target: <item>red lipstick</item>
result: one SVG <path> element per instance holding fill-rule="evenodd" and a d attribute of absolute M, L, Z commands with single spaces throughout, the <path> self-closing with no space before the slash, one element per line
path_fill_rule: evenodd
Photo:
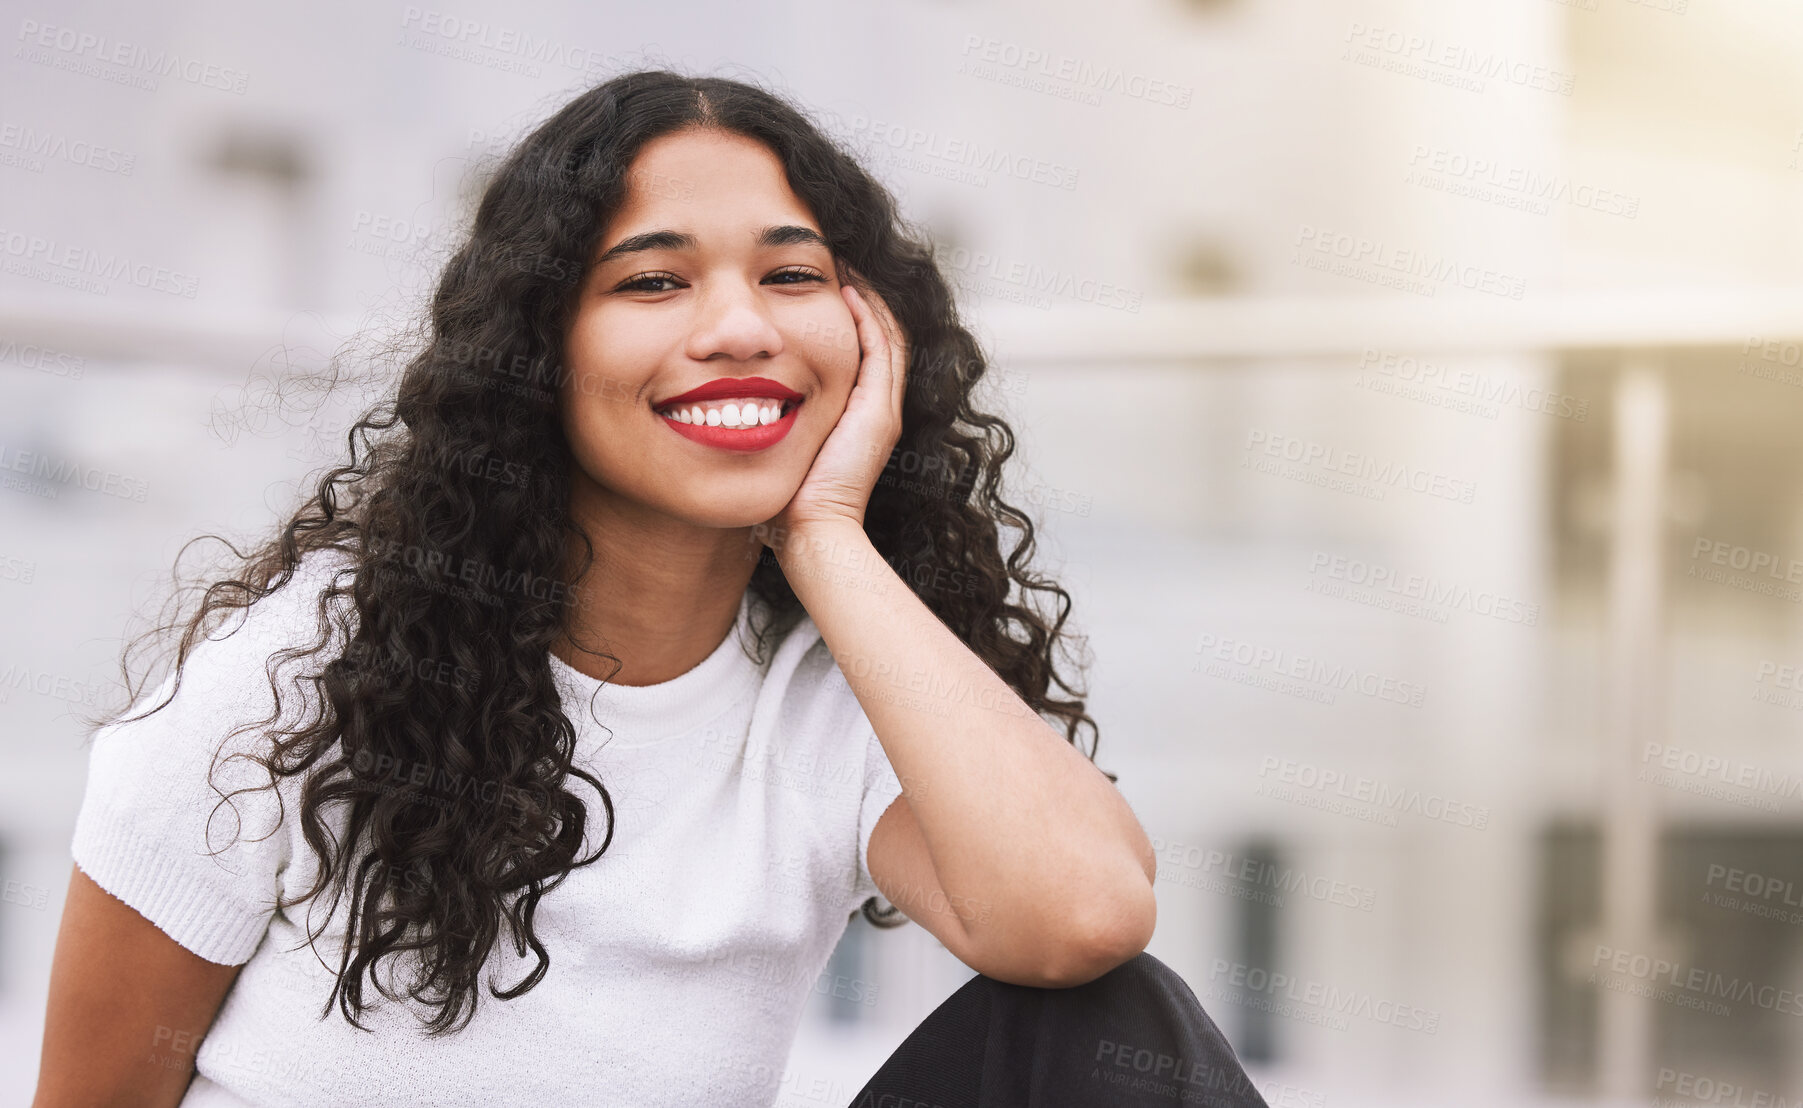
<path fill-rule="evenodd" d="M 653 405 L 654 410 L 668 427 L 692 441 L 733 452 L 746 453 L 761 451 L 781 441 L 793 427 L 803 396 L 774 380 L 758 377 L 716 379 L 691 390 Z M 720 399 L 778 400 L 782 410 L 779 418 L 768 424 L 752 423 L 736 426 L 714 424 L 694 421 L 700 407 L 689 407 Z"/>
<path fill-rule="evenodd" d="M 787 401 L 797 401 L 803 398 L 801 394 L 773 380 L 756 376 L 739 378 L 718 378 L 689 391 L 653 404 L 655 409 L 678 403 L 703 401 L 722 398 L 772 398 Z"/>

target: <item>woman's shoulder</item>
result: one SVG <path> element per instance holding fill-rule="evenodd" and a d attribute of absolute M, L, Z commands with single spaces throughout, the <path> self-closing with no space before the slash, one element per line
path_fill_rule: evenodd
<path fill-rule="evenodd" d="M 88 876 L 200 956 L 226 965 L 248 960 L 270 918 L 282 871 L 296 852 L 293 828 L 277 834 L 293 805 L 298 778 L 275 780 L 269 768 L 277 731 L 303 725 L 318 705 L 314 675 L 328 653 L 311 654 L 322 600 L 345 560 L 337 551 L 318 551 L 305 557 L 276 588 L 195 639 L 185 659 L 168 673 L 154 691 L 95 733 L 71 846 L 75 861 Z M 294 666 L 283 666 L 284 652 L 292 650 Z"/>
<path fill-rule="evenodd" d="M 269 582 L 275 587 L 245 606 L 230 608 L 207 622 L 151 693 L 135 698 L 129 708 L 97 731 L 95 745 L 116 745 L 128 733 L 142 746 L 158 735 L 162 744 L 178 743 L 184 748 L 195 748 L 208 733 L 217 740 L 223 724 L 249 722 L 274 705 L 278 688 L 294 700 L 306 699 L 312 683 L 305 679 L 343 648 L 345 624 L 338 618 L 354 612 L 345 596 L 336 606 L 323 604 L 330 585 L 351 565 L 348 556 L 334 548 L 308 552 L 286 576 Z"/>

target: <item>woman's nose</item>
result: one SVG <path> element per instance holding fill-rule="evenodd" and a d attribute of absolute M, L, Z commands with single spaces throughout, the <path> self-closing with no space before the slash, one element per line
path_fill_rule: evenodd
<path fill-rule="evenodd" d="M 700 360 L 722 355 L 737 360 L 776 356 L 783 348 L 782 337 L 757 288 L 734 282 L 713 285 L 703 295 L 689 343 L 691 357 Z"/>

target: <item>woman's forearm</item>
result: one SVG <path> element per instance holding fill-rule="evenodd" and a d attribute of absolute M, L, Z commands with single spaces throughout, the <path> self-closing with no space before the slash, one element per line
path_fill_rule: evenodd
<path fill-rule="evenodd" d="M 1123 796 L 1095 765 L 1034 711 L 927 607 L 881 557 L 862 529 L 850 522 L 772 537 L 777 558 L 861 704 L 900 779 L 945 894 L 991 908 L 962 919 L 972 945 L 1030 943 L 1044 949 L 1142 949 L 1155 921 L 1155 856 L 1147 836 Z"/>

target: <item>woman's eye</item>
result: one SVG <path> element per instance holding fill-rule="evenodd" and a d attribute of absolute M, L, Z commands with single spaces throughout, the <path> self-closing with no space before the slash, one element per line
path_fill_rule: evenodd
<path fill-rule="evenodd" d="M 640 291 L 654 293 L 672 291 L 672 287 L 681 285 L 680 279 L 666 273 L 643 274 L 617 286 L 617 291 Z M 790 269 L 776 272 L 766 278 L 767 283 L 792 284 L 806 282 L 824 283 L 826 279 L 823 275 L 807 269 Z M 659 287 L 661 283 L 667 283 L 670 287 Z"/>
<path fill-rule="evenodd" d="M 617 290 L 626 291 L 635 291 L 658 292 L 669 291 L 669 289 L 648 287 L 647 283 L 666 282 L 673 282 L 677 280 L 673 275 L 665 274 L 647 274 L 632 279 L 619 285 Z"/>
<path fill-rule="evenodd" d="M 823 282 L 827 279 L 822 275 L 806 269 L 793 269 L 779 271 L 771 275 L 767 280 L 773 281 L 777 283 L 787 284 L 798 283 L 795 281 L 778 281 L 777 278 L 796 278 L 804 282 Z"/>

